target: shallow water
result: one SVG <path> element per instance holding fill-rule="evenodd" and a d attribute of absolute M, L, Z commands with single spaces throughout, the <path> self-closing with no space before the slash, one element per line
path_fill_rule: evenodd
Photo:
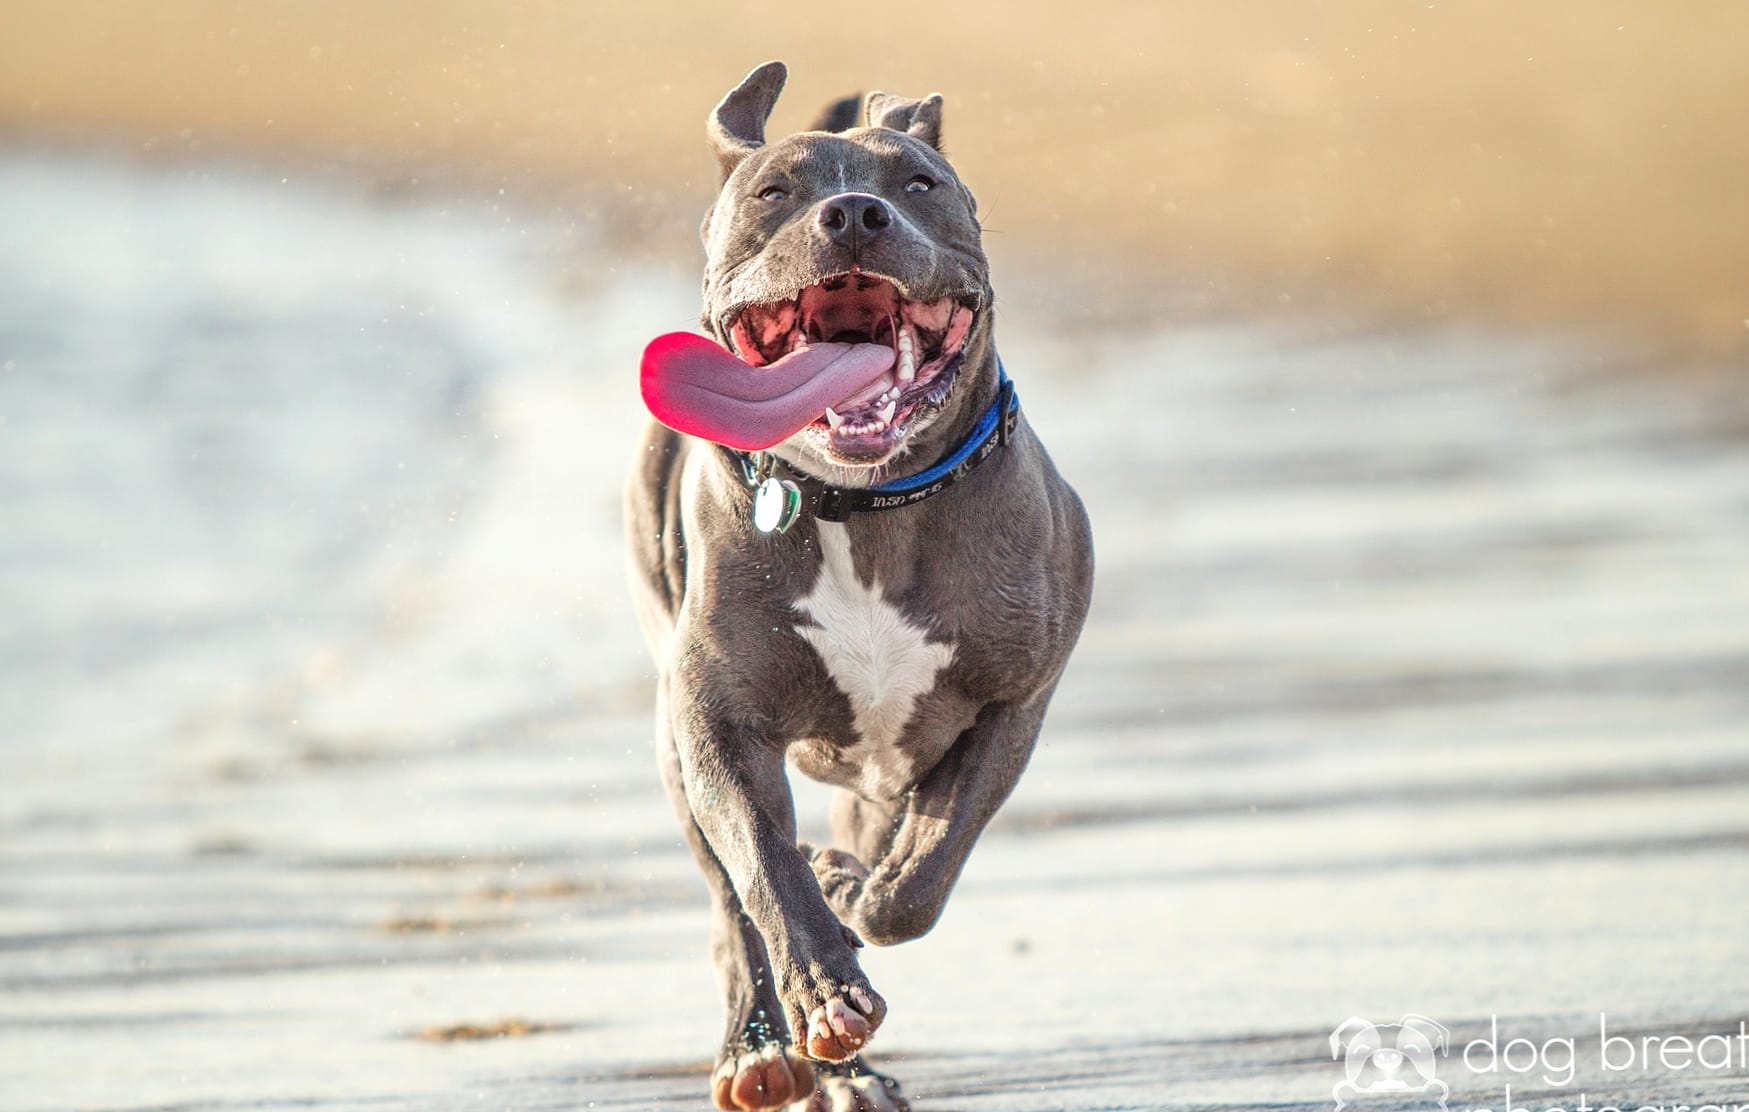
<path fill-rule="evenodd" d="M 0 1106 L 8 1109 L 699 1108 L 718 1026 L 701 893 L 648 755 L 649 673 L 621 586 L 617 489 L 640 413 L 630 370 L 645 337 L 691 323 L 695 277 L 625 258 L 590 226 L 485 200 L 389 199 L 235 172 L 15 152 L 0 159 L 0 782 Z M 1462 1044 L 1499 1016 L 1512 1035 L 1594 1037 L 1599 1013 L 1646 1032 L 1735 1032 L 1749 1005 L 1749 428 L 1742 394 L 1672 381 L 1578 340 L 1469 331 L 1346 333 L 1320 320 L 1086 331 L 1051 316 L 1049 283 L 1033 272 L 1003 285 L 1002 347 L 1030 416 L 1094 515 L 1101 564 L 1095 612 L 1027 779 L 975 856 L 938 931 L 865 962 L 894 1009 L 875 1046 L 923 1110 L 1329 1107 L 1329 1031 L 1349 1016 L 1435 1015 Z M 1749 1069 L 1601 1071 L 1593 1060 L 1570 1085 L 1532 1084 L 1537 1109 L 1578 1093 L 1645 1103 L 1743 1097 Z M 483 1042 L 419 1038 L 420 1032 L 513 1017 L 551 1029 Z M 1441 1062 L 1462 1107 L 1499 1100 L 1501 1081 Z M 800 788 L 816 834 L 821 792 Z"/>

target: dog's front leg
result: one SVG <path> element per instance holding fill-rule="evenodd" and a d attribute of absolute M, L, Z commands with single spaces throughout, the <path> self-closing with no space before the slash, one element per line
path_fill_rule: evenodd
<path fill-rule="evenodd" d="M 885 1016 L 886 1006 L 865 978 L 853 951 L 857 941 L 827 907 L 805 856 L 795 847 L 794 822 L 780 748 L 751 729 L 698 711 L 676 713 L 673 723 L 686 799 L 695 822 L 728 876 L 743 909 L 765 940 L 779 997 L 797 1048 L 810 1057 L 827 1061 L 847 1060 L 868 1041 Z"/>
<path fill-rule="evenodd" d="M 858 798 L 842 799 L 834 814 L 835 839 L 851 849 L 827 849 L 814 854 L 811 863 L 821 890 L 838 916 L 869 942 L 887 946 L 919 937 L 933 927 L 979 835 L 1017 783 L 1034 747 L 1049 697 L 1048 691 L 1027 704 L 999 704 L 986 709 L 915 789 L 890 808 Z M 867 854 L 867 866 L 857 855 Z"/>
<path fill-rule="evenodd" d="M 740 1112 L 780 1109 L 807 1096 L 815 1087 L 815 1074 L 806 1061 L 785 1046 L 790 1036 L 776 992 L 764 939 L 743 910 L 729 878 L 694 818 L 685 791 L 680 760 L 666 717 L 666 682 L 658 685 L 658 759 L 663 783 L 677 812 L 686 839 L 711 890 L 713 909 L 711 948 L 726 1014 L 726 1029 L 711 1081 L 713 1102 L 718 1109 Z"/>

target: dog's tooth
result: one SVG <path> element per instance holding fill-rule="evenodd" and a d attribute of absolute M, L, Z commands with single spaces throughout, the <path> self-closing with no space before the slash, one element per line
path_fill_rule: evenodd
<path fill-rule="evenodd" d="M 896 411 L 896 400 L 892 401 L 888 401 L 884 407 L 880 410 L 878 416 L 882 424 L 890 424 Z"/>
<path fill-rule="evenodd" d="M 914 329 L 907 323 L 900 331 L 898 342 L 898 376 L 901 382 L 912 382 L 916 376 L 915 347 Z"/>
<path fill-rule="evenodd" d="M 825 415 L 831 428 L 837 429 L 844 424 L 845 418 L 839 414 L 831 407 L 825 408 Z"/>

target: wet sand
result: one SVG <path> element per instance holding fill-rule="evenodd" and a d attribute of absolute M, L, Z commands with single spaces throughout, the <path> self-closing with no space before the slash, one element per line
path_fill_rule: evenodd
<path fill-rule="evenodd" d="M 694 274 L 613 260 L 596 227 L 489 202 L 393 202 L 210 169 L 14 154 L 0 160 L 0 490 L 0 614 L 0 1108 L 25 1110 L 701 1108 L 719 1017 L 707 958 L 704 894 L 656 782 L 649 742 L 650 676 L 621 585 L 617 490 L 639 411 L 629 368 L 643 339 L 694 314 Z M 1329 1032 L 1348 1016 L 1432 1015 L 1467 1042 L 1499 1015 L 1503 1036 L 1595 1038 L 1599 1013 L 1636 1032 L 1734 1034 L 1749 1010 L 1749 422 L 1740 388 L 1667 380 L 1641 357 L 1573 335 L 1448 327 L 1377 332 L 1310 315 L 1158 331 L 1081 322 L 1053 307 L 1048 273 L 999 273 L 1002 349 L 1032 420 L 1090 506 L 1101 560 L 1095 610 L 1027 778 L 975 855 L 939 929 L 865 963 L 894 1010 L 874 1047 L 923 1111 L 1330 1108 Z M 1442 1058 L 1456 1107 L 1497 1107 L 1506 1080 L 1519 1106 L 1749 1100 L 1749 1069 L 1602 1071 L 1584 1044 L 1571 1085 L 1470 1073 Z M 823 793 L 801 784 L 805 828 L 821 834 Z"/>

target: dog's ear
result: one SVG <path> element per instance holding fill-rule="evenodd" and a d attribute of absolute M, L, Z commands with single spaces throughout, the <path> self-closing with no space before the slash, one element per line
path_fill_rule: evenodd
<path fill-rule="evenodd" d="M 1415 1030 L 1422 1034 L 1435 1049 L 1441 1052 L 1448 1051 L 1450 1044 L 1450 1032 L 1445 1026 L 1427 1017 L 1416 1014 L 1402 1016 L 1400 1024 L 1403 1028 Z"/>
<path fill-rule="evenodd" d="M 920 139 L 937 150 L 941 150 L 943 98 L 938 93 L 921 100 L 912 100 L 881 92 L 872 92 L 867 99 L 867 119 L 869 126 L 881 127 L 904 132 Z"/>
<path fill-rule="evenodd" d="M 717 105 L 707 122 L 707 133 L 710 144 L 721 168 L 721 177 L 724 182 L 742 160 L 765 144 L 764 127 L 787 79 L 787 67 L 780 61 L 771 61 L 755 69 Z"/>
<path fill-rule="evenodd" d="M 1360 1017 L 1350 1017 L 1330 1034 L 1330 1044 L 1333 1058 L 1342 1057 L 1346 1045 L 1357 1036 L 1367 1032 L 1373 1032 L 1373 1042 L 1377 1041 L 1376 1025 Z"/>
<path fill-rule="evenodd" d="M 859 93 L 854 93 L 831 102 L 824 108 L 808 130 L 836 133 L 845 131 L 857 125 L 861 110 L 863 96 Z"/>

